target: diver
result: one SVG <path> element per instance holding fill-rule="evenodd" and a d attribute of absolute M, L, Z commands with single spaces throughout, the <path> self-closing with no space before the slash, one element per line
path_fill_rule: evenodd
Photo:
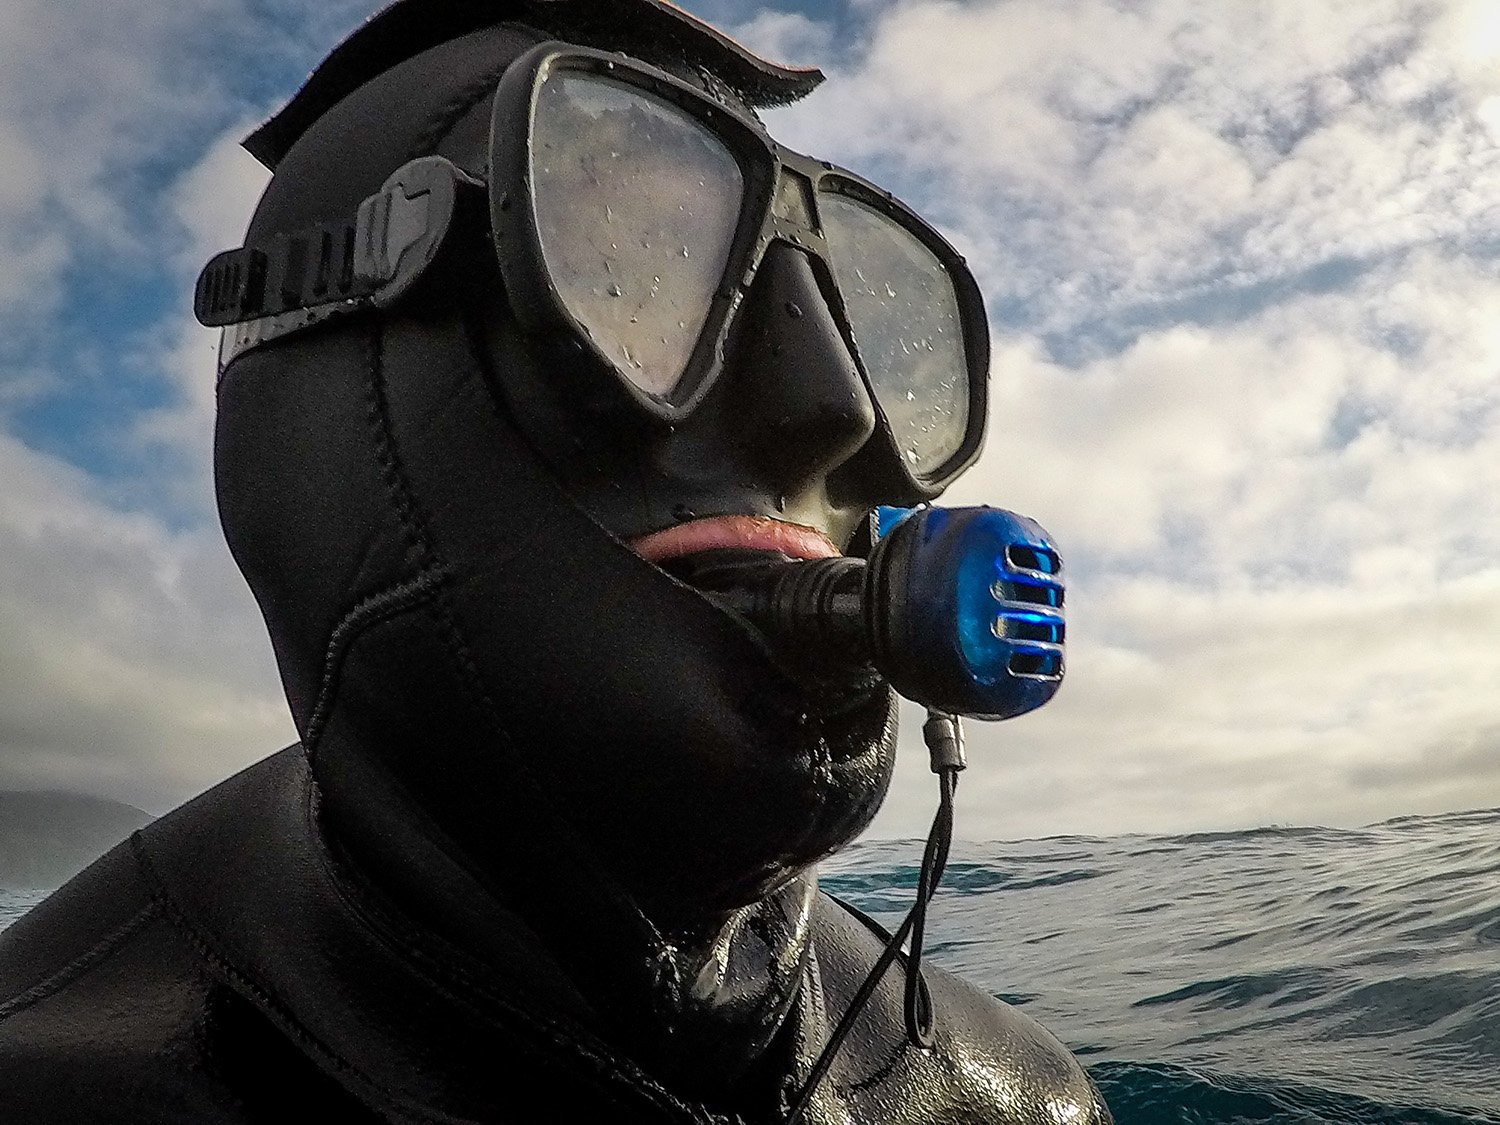
<path fill-rule="evenodd" d="M 337 48 L 247 147 L 274 172 L 242 247 L 203 274 L 199 317 L 223 325 L 214 469 L 224 534 L 264 614 L 300 740 L 135 834 L 0 936 L 0 1121 L 41 1122 L 558 1122 L 1100 1124 L 1111 1117 L 1080 1064 L 1033 1020 L 938 969 L 923 970 L 931 1044 L 909 1041 L 898 973 L 881 978 L 837 1051 L 824 1050 L 887 942 L 864 918 L 818 892 L 815 866 L 869 824 L 890 782 L 895 733 L 892 691 L 869 664 L 777 642 L 694 584 L 703 560 L 828 560 L 870 552 L 869 511 L 931 500 L 976 458 L 983 439 L 988 340 L 977 286 L 948 244 L 910 209 L 861 177 L 777 146 L 753 111 L 803 97 L 822 76 L 768 63 L 663 0 L 398 0 Z"/>

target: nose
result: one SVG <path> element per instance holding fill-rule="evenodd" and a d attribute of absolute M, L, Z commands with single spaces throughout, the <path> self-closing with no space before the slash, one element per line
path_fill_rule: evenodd
<path fill-rule="evenodd" d="M 735 412 L 741 420 L 741 439 L 751 462 L 781 493 L 792 494 L 817 486 L 858 451 L 874 433 L 877 423 L 873 404 L 850 351 L 828 305 L 808 254 L 778 241 L 767 250 L 743 310 L 724 374 Z"/>

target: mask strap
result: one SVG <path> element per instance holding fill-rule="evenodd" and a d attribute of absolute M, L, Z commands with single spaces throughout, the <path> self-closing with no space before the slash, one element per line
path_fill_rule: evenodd
<path fill-rule="evenodd" d="M 928 837 L 919 876 L 916 900 L 903 923 L 894 933 L 857 992 L 817 1060 L 804 1087 L 792 1105 L 784 1125 L 797 1124 L 850 1032 L 907 938 L 912 937 L 906 963 L 904 1015 L 909 1041 L 919 1049 L 930 1049 L 934 1041 L 934 1013 L 929 991 L 920 973 L 927 907 L 941 880 L 947 862 L 952 836 L 957 779 L 966 764 L 960 717 L 930 710 L 923 731 L 933 772 L 939 776 L 940 804 Z"/>
<path fill-rule="evenodd" d="M 203 270 L 195 287 L 194 312 L 202 325 L 227 328 L 223 362 L 244 351 L 338 315 L 369 307 L 386 308 L 398 302 L 422 280 L 448 241 L 461 207 L 476 195 L 475 209 L 484 196 L 484 185 L 442 157 L 422 157 L 399 168 L 377 193 L 364 199 L 353 217 L 278 234 L 266 243 L 226 251 L 214 257 Z"/>

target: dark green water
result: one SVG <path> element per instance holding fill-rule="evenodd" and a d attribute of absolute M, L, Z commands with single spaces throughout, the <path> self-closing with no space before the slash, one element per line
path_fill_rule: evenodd
<path fill-rule="evenodd" d="M 1089 1064 L 1121 1125 L 1471 1125 L 1500 1120 L 1500 810 L 1403 819 L 1359 830 L 1271 829 L 1194 836 L 1054 839 L 1013 843 L 957 844 L 929 923 L 931 957 L 1040 1019 Z M 916 881 L 920 842 L 882 842 L 858 846 L 828 864 L 824 885 L 892 926 L 903 916 Z M 0 929 L 36 901 L 41 892 L 0 890 Z"/>
<path fill-rule="evenodd" d="M 1122 1125 L 1296 1123 L 1338 1125 L 1500 1122 L 1500 810 L 1398 820 L 1359 830 L 1281 829 L 1177 837 L 1067 838 L 1000 844 L 958 844 L 929 922 L 933 958 L 1033 1014 L 1084 1057 Z M 823 884 L 892 926 L 899 922 L 915 882 L 921 844 L 881 842 L 858 847 L 833 861 Z"/>

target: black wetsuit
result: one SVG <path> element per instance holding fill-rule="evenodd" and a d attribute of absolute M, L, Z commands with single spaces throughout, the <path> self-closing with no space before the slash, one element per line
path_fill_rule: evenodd
<path fill-rule="evenodd" d="M 264 613 L 303 747 L 273 757 L 143 830 L 0 936 L 0 1122 L 567 1121 L 778 1122 L 884 944 L 862 919 L 817 893 L 814 864 L 867 826 L 889 786 L 895 736 L 889 691 L 861 669 L 803 678 L 750 625 L 633 553 L 620 538 L 669 521 L 684 494 L 701 514 L 806 511 L 844 528 L 880 499 L 857 474 L 828 483 L 873 417 L 807 261 L 783 252 L 778 280 L 746 298 L 755 323 L 715 390 L 683 425 L 646 434 L 588 433 L 577 361 L 519 335 L 482 266 L 441 300 L 360 317 L 251 352 L 229 364 L 219 383 L 215 473 L 226 538 Z M 803 93 L 809 78 L 756 62 L 655 0 L 487 3 L 407 0 L 340 50 L 253 146 L 277 171 L 249 232 L 251 242 L 349 214 L 407 159 L 434 151 L 483 176 L 494 86 L 511 61 L 550 36 L 634 49 L 732 100 L 734 87 L 770 101 Z M 931 967 L 937 1046 L 927 1053 L 906 1042 L 898 972 L 889 973 L 808 1110 L 806 1122 L 1098 1125 L 1110 1118 L 1078 1062 L 1029 1018 Z M 428 41 L 414 40 L 412 13 L 446 15 Z M 501 7 L 529 22 L 489 26 Z"/>
<path fill-rule="evenodd" d="M 673 1092 L 632 1062 L 629 1045 L 609 1041 L 596 1015 L 530 928 L 495 903 L 416 834 L 389 840 L 450 895 L 467 891 L 470 901 L 449 906 L 486 919 L 482 951 L 451 942 L 405 913 L 321 834 L 318 798 L 299 749 L 265 761 L 138 834 L 6 932 L 0 943 L 0 1114 L 7 1123 L 382 1121 L 409 1122 L 723 1122 L 735 1119 L 725 1110 Z M 935 1052 L 920 1051 L 905 1042 L 898 973 L 883 985 L 808 1111 L 808 1124 L 949 1122 L 1092 1125 L 1109 1119 L 1087 1077 L 1068 1053 L 1033 1021 L 936 968 L 926 970 L 939 1014 Z M 796 1004 L 763 1064 L 763 1097 L 796 1088 L 883 943 L 856 918 L 821 895 L 813 903 Z M 776 1121 L 774 1105 L 743 1109 L 746 1121 Z"/>

